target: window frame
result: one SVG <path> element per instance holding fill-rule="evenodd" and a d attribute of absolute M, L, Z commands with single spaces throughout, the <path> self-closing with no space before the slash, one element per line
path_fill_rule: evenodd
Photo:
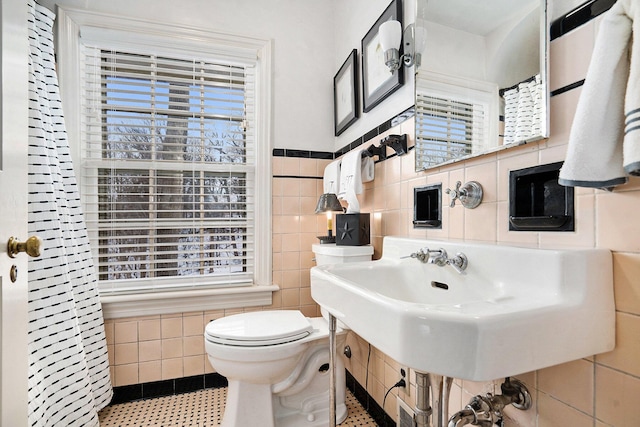
<path fill-rule="evenodd" d="M 420 76 L 416 76 L 416 86 L 427 96 L 457 102 L 480 106 L 483 113 L 483 119 L 473 126 L 482 126 L 483 136 L 480 140 L 472 136 L 471 154 L 487 151 L 489 141 L 498 140 L 499 103 L 498 88 L 497 84 L 468 78 L 462 78 L 429 71 L 422 73 L 421 70 Z M 416 152 L 416 167 L 422 170 L 424 168 Z M 448 164 L 459 160 L 459 158 L 453 158 L 438 165 Z"/>
<path fill-rule="evenodd" d="M 255 129 L 255 243 L 254 276 L 251 286 L 233 286 L 207 289 L 190 289 L 117 295 L 100 295 L 105 317 L 109 318 L 266 305 L 272 304 L 272 292 L 279 290 L 278 286 L 272 284 L 271 223 L 271 117 L 270 109 L 272 86 L 271 72 L 272 41 L 177 26 L 144 20 L 128 18 L 72 9 L 59 8 L 57 40 L 58 68 L 61 94 L 64 104 L 68 138 L 79 184 L 82 189 L 81 160 L 81 101 L 82 91 L 80 85 L 81 62 L 80 37 L 90 40 L 108 40 L 110 48 L 126 50 L 133 43 L 139 47 L 146 46 L 157 54 L 195 53 L 208 55 L 229 57 L 240 62 L 244 60 L 256 63 Z"/>

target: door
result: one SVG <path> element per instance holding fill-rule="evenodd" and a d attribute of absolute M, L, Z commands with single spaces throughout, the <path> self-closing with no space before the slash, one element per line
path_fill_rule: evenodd
<path fill-rule="evenodd" d="M 0 426 L 23 427 L 27 425 L 27 254 L 21 253 L 10 259 L 7 249 L 7 242 L 13 235 L 23 242 L 27 237 L 27 150 L 28 108 L 28 63 L 27 2 L 20 0 L 1 0 L 0 5 L 0 153 Z M 16 280 L 12 281 L 10 274 L 12 267 L 17 271 Z"/>

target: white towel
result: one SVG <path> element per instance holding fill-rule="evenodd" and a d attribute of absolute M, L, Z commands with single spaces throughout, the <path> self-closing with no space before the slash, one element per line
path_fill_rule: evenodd
<path fill-rule="evenodd" d="M 348 204 L 346 213 L 360 213 L 359 203 L 356 195 L 363 193 L 362 176 L 362 149 L 354 149 L 346 154 L 342 157 L 340 176 L 340 183 L 338 197 L 341 199 L 346 200 Z"/>
<path fill-rule="evenodd" d="M 361 161 L 361 177 L 363 183 L 372 181 L 375 177 L 375 163 L 372 157 L 364 156 Z"/>
<path fill-rule="evenodd" d="M 341 160 L 335 160 L 325 167 L 323 177 L 323 185 L 324 193 L 328 193 L 339 194 L 339 188 L 340 170 Z"/>
<path fill-rule="evenodd" d="M 636 0 L 618 0 L 604 16 L 600 26 L 590 65 L 572 126 L 566 159 L 560 172 L 559 181 L 560 185 L 611 189 L 627 181 L 627 174 L 640 175 L 640 39 L 632 43 L 632 31 L 640 37 L 640 3 Z M 631 52 L 631 63 L 628 57 Z"/>

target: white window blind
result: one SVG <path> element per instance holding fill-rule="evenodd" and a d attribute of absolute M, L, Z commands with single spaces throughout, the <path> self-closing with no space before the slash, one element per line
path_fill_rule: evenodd
<path fill-rule="evenodd" d="M 485 140 L 485 112 L 482 104 L 433 96 L 420 92 L 416 96 L 416 167 L 424 168 L 468 155 Z"/>
<path fill-rule="evenodd" d="M 255 194 L 255 66 L 235 63 L 224 58 L 185 58 L 92 46 L 85 43 L 82 47 L 82 181 L 84 208 L 102 292 L 144 292 L 190 286 L 235 286 L 252 283 L 254 272 Z"/>

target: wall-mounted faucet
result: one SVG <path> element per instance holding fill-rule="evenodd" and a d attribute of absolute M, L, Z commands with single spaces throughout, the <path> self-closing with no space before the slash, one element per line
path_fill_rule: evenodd
<path fill-rule="evenodd" d="M 455 201 L 459 199 L 461 203 L 465 208 L 472 209 L 476 208 L 481 202 L 483 197 L 483 190 L 481 185 L 476 181 L 472 181 L 468 182 L 463 185 L 460 181 L 457 181 L 455 189 L 446 189 L 445 192 L 451 196 L 450 205 L 451 208 L 455 207 Z"/>
<path fill-rule="evenodd" d="M 409 257 L 417 259 L 423 263 L 435 264 L 436 265 L 442 267 L 446 265 L 451 265 L 458 273 L 463 274 L 468 265 L 468 259 L 464 253 L 457 253 L 455 257 L 449 259 L 446 250 L 442 248 L 435 250 L 431 250 L 428 248 L 423 248 L 413 253 Z"/>

